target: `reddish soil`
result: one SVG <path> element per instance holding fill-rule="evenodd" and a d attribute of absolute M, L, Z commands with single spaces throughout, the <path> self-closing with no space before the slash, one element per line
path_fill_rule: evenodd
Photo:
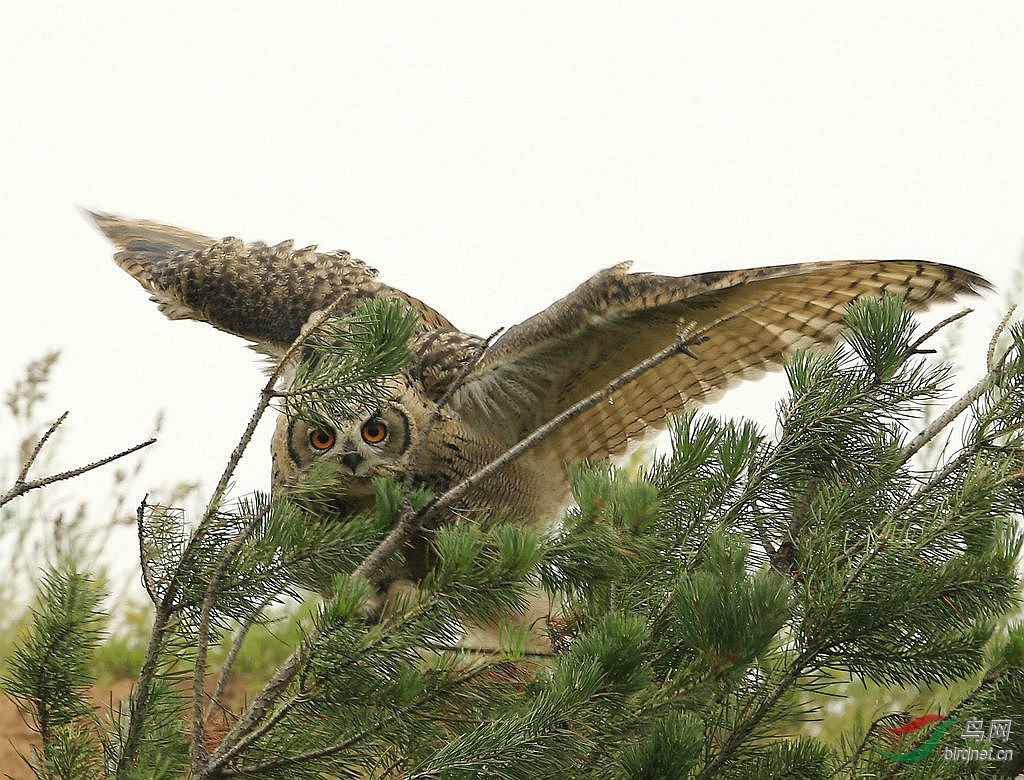
<path fill-rule="evenodd" d="M 38 735 L 29 728 L 12 700 L 0 694 L 0 777 L 9 777 L 18 780 L 33 780 L 33 774 L 19 754 L 31 756 L 31 744 L 39 745 Z M 120 680 L 111 685 L 94 689 L 91 696 L 96 706 L 105 710 L 112 700 L 116 703 L 128 696 L 133 680 Z"/>
<path fill-rule="evenodd" d="M 0 693 L 0 778 L 12 778 L 16 780 L 34 780 L 34 775 L 19 754 L 31 755 L 31 744 L 39 745 L 38 735 L 30 729 L 23 719 L 13 701 Z M 124 679 L 110 685 L 97 687 L 92 692 L 91 698 L 101 713 L 106 712 L 112 701 L 117 704 L 126 699 L 132 688 L 134 680 Z M 229 706 L 240 706 L 246 696 L 245 682 L 229 685 L 226 697 Z M 218 724 L 210 723 L 210 735 L 217 731 Z"/>

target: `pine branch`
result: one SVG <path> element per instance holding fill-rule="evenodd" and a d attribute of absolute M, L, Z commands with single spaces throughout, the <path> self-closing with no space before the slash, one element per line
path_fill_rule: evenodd
<path fill-rule="evenodd" d="M 966 308 L 944 319 L 932 327 L 910 345 L 910 354 L 920 354 L 922 345 L 947 326 L 955 322 L 972 313 L 974 310 L 970 308 Z M 927 352 L 933 352 L 936 350 L 927 350 Z"/>
<path fill-rule="evenodd" d="M 218 565 L 210 577 L 202 603 L 196 640 L 196 654 L 193 667 L 192 736 L 190 752 L 193 772 L 201 774 L 206 765 L 205 744 L 205 720 L 203 708 L 205 687 L 206 663 L 210 634 L 210 624 L 214 605 L 220 593 L 220 589 L 223 579 L 235 557 L 269 511 L 271 506 L 269 503 L 262 512 L 253 514 L 233 541 L 223 550 Z"/>
<path fill-rule="evenodd" d="M 697 711 L 716 740 L 716 754 L 690 758 L 699 779 L 756 767 L 806 767 L 814 757 L 839 765 L 825 748 L 782 741 L 761 752 L 760 738 L 814 705 L 788 704 L 794 692 L 829 692 L 817 669 L 829 665 L 899 682 L 947 679 L 976 663 L 981 626 L 1009 596 L 1008 541 L 984 530 L 1006 511 L 1009 482 L 1018 478 L 1019 405 L 1009 404 L 1020 369 L 1006 354 L 991 359 L 985 387 L 929 435 L 934 436 L 998 383 L 1001 392 L 985 403 L 978 432 L 958 455 L 922 486 L 903 465 L 920 449 L 917 437 L 901 451 L 899 425 L 937 393 L 946 374 L 907 362 L 934 333 L 966 313 L 949 318 L 914 341 L 914 323 L 887 306 L 864 315 L 852 358 L 798 359 L 791 371 L 794 393 L 781 439 L 767 454 L 743 438 L 706 434 L 677 462 L 680 508 L 658 504 L 657 517 L 629 513 L 644 503 L 609 476 L 601 490 L 590 484 L 596 533 L 588 534 L 586 507 L 577 526 L 567 519 L 564 533 L 587 543 L 565 543 L 563 583 L 618 555 L 624 561 L 581 598 L 571 626 L 579 638 L 573 650 L 554 658 L 551 679 L 568 683 L 566 699 L 550 696 L 540 676 L 523 696 L 483 700 L 495 688 L 465 684 L 504 660 L 500 653 L 479 653 L 474 667 L 438 666 L 445 678 L 414 678 L 398 689 L 408 649 L 448 650 L 445 619 L 488 607 L 484 593 L 503 577 L 494 565 L 502 541 L 439 520 L 466 492 L 564 424 L 665 359 L 687 354 L 717 322 L 696 333 L 679 332 L 675 342 L 533 432 L 482 469 L 414 513 L 410 506 L 411 480 L 377 496 L 381 515 L 397 511 L 398 525 L 337 587 L 338 594 L 209 755 L 205 755 L 204 687 L 206 648 L 215 627 L 231 566 L 262 513 L 241 516 L 241 525 L 212 525 L 210 543 L 201 550 L 205 590 L 200 598 L 187 591 L 189 605 L 200 607 L 197 662 L 193 671 L 190 760 L 197 779 L 312 771 L 329 760 L 367 762 L 381 749 L 374 773 L 440 776 L 459 766 L 525 776 L 522 766 L 578 768 L 582 779 L 641 765 L 674 735 L 661 728 L 671 721 L 679 744 L 699 744 L 700 726 L 688 733 L 672 716 Z M 386 617 L 395 623 L 364 631 L 350 622 L 371 581 L 412 534 L 436 528 L 440 564 L 411 609 Z M 777 535 L 800 536 L 808 565 L 806 579 L 795 578 L 790 589 L 767 567 L 755 576 L 734 535 L 710 533 L 746 510 L 753 505 L 765 546 Z M 952 514 L 919 533 L 922 518 L 902 516 L 926 494 L 946 489 L 950 478 L 981 450 L 992 450 L 991 462 L 950 511 L 968 517 L 961 528 Z M 309 734 L 289 734 L 306 710 L 340 693 L 353 710 L 318 710 Z M 633 620 L 638 630 L 619 647 L 595 620 Z M 217 701 L 251 622 L 244 614 L 211 705 Z M 906 575 L 908 594 L 903 602 L 887 599 L 885 574 L 893 569 Z M 924 672 L 905 671 L 907 647 L 920 647 Z M 977 562 L 959 548 L 963 536 L 982 553 Z M 594 676 L 581 688 L 573 675 L 587 665 Z M 452 392 L 476 364 L 467 360 Z M 844 766 L 856 766 L 866 739 Z M 611 598 L 615 614 L 596 613 Z M 959 534 L 947 551 L 944 534 Z M 889 325 L 898 337 L 883 344 Z"/>
<path fill-rule="evenodd" d="M 413 713 L 440 696 L 469 682 L 493 670 L 493 664 L 478 664 L 477 666 L 469 667 L 462 673 L 449 679 L 445 685 L 430 691 L 416 698 L 408 704 L 393 711 L 388 712 L 351 736 L 340 742 L 292 756 L 283 756 L 279 758 L 231 769 L 226 768 L 219 771 L 218 777 L 245 777 L 310 762 L 335 755 L 350 749 L 368 737 L 375 734 L 398 716 Z"/>
<path fill-rule="evenodd" d="M 781 698 L 796 682 L 818 652 L 805 651 L 794 660 L 780 680 L 769 693 L 739 725 L 735 726 L 715 756 L 696 777 L 695 780 L 705 780 L 714 776 L 721 767 L 732 758 L 735 752 L 753 732 Z"/>
<path fill-rule="evenodd" d="M 996 384 L 1003 372 L 1009 353 L 1005 351 L 997 360 L 994 354 L 997 342 L 1007 326 L 1015 308 L 1011 308 L 997 327 L 990 341 L 987 357 L 987 372 L 977 383 L 903 448 L 900 466 L 906 463 L 940 432 L 946 428 L 964 411 Z"/>
<path fill-rule="evenodd" d="M 161 603 L 156 603 L 153 626 L 136 683 L 131 695 L 130 717 L 123 744 L 117 762 L 117 771 L 120 776 L 135 765 L 143 731 L 149 711 L 149 705 L 153 683 L 163 650 L 171 616 L 170 611 Z"/>
<path fill-rule="evenodd" d="M 1017 304 L 1012 304 L 994 331 L 989 343 L 987 354 L 987 366 L 990 371 L 994 370 L 996 366 L 995 357 L 998 341 L 1009 324 L 1013 314 L 1017 308 Z"/>
<path fill-rule="evenodd" d="M 987 392 L 997 380 L 1002 370 L 1001 363 L 988 371 L 970 390 L 965 393 L 941 415 L 933 421 L 902 449 L 900 465 L 907 463 L 913 456 L 938 434 L 945 429 L 964 411 Z"/>
<path fill-rule="evenodd" d="M 151 438 L 139 444 L 83 466 L 37 479 L 27 481 L 27 474 L 47 441 L 68 416 L 69 412 L 65 411 L 49 427 L 36 444 L 24 463 L 12 487 L 0 497 L 0 506 L 33 490 L 75 477 L 103 466 L 131 454 L 155 443 L 156 439 Z"/>
<path fill-rule="evenodd" d="M 8 660 L 2 682 L 4 691 L 16 700 L 26 723 L 39 734 L 44 762 L 61 752 L 59 738 L 64 730 L 92 714 L 85 693 L 94 680 L 92 654 L 99 643 L 102 615 L 97 608 L 104 595 L 92 580 L 76 572 L 48 569 L 43 573 L 39 607 L 32 609 L 32 620 L 15 646 Z"/>
<path fill-rule="evenodd" d="M 302 694 L 297 694 L 283 704 L 267 719 L 267 714 L 294 679 L 323 635 L 315 626 L 303 639 L 300 644 L 278 668 L 264 687 L 248 706 L 211 756 L 206 768 L 211 776 L 224 771 L 227 763 L 267 734 L 291 712 L 304 698 Z M 422 603 L 405 619 L 411 620 L 430 609 L 431 605 Z M 385 641 L 384 635 L 361 649 L 366 654 Z"/>
<path fill-rule="evenodd" d="M 117 761 L 118 773 L 124 773 L 135 765 L 143 728 L 149 713 L 148 707 L 150 690 L 156 675 L 171 619 L 177 608 L 176 603 L 185 563 L 191 559 L 193 550 L 205 538 L 231 478 L 251 440 L 258 424 L 274 397 L 274 387 L 306 339 L 327 322 L 334 310 L 345 298 L 348 293 L 343 293 L 334 300 L 329 307 L 313 316 L 308 328 L 289 347 L 272 372 L 260 395 L 259 401 L 212 494 L 201 521 L 182 552 L 166 592 L 155 606 L 154 625 L 132 699 L 132 707 L 124 745 Z"/>

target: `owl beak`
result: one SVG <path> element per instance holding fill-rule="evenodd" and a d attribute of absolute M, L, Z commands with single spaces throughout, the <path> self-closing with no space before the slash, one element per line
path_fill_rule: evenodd
<path fill-rule="evenodd" d="M 364 459 L 358 452 L 349 451 L 340 457 L 341 462 L 350 469 L 354 476 L 355 475 L 358 467 Z"/>

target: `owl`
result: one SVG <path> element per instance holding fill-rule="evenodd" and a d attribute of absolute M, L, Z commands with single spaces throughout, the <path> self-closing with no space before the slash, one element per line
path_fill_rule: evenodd
<path fill-rule="evenodd" d="M 740 380 L 755 377 L 776 366 L 793 350 L 834 341 L 847 306 L 864 295 L 902 294 L 913 309 L 990 287 L 983 277 L 958 267 L 916 260 L 814 262 L 705 273 L 678 277 L 630 272 L 628 262 L 600 271 L 543 311 L 514 326 L 492 343 L 461 331 L 427 303 L 377 280 L 377 272 L 346 252 L 244 242 L 236 238 L 215 239 L 170 226 L 104 214 L 90 214 L 116 249 L 115 261 L 148 291 L 166 317 L 198 320 L 241 337 L 270 357 L 281 358 L 312 316 L 337 301 L 333 314 L 341 316 L 369 298 L 401 300 L 419 314 L 419 325 L 410 342 L 412 364 L 390 384 L 391 398 L 384 406 L 363 409 L 356 419 L 339 419 L 333 427 L 316 427 L 294 415 L 281 414 L 272 441 L 272 487 L 276 493 L 301 483 L 314 464 L 328 464 L 342 485 L 336 506 L 339 519 L 373 505 L 373 477 L 407 478 L 438 493 L 454 486 L 581 399 L 603 389 L 624 372 L 676 341 L 680 323 L 709 328 L 700 344 L 657 364 L 600 404 L 594 405 L 466 493 L 460 503 L 533 523 L 553 518 L 569 500 L 568 463 L 620 454 L 629 442 L 664 426 L 667 416 L 688 406 L 711 401 Z M 410 552 L 403 576 L 415 581 L 422 554 Z"/>

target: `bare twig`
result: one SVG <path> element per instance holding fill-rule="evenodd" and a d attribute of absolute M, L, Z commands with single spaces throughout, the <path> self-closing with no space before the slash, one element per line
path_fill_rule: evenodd
<path fill-rule="evenodd" d="M 143 585 L 151 601 L 156 605 L 158 601 L 157 590 L 151 577 L 151 573 L 147 564 L 149 556 L 145 548 L 145 541 L 143 531 L 143 527 L 146 511 L 148 507 L 147 501 L 149 493 L 144 495 L 136 511 L 137 534 L 139 545 L 139 558 Z"/>
<path fill-rule="evenodd" d="M 997 379 L 1002 370 L 1002 358 L 998 365 L 991 369 L 969 390 L 962 396 L 941 415 L 934 420 L 909 443 L 902 449 L 899 465 L 905 464 L 932 439 L 950 424 L 958 416 L 985 393 Z"/>
<path fill-rule="evenodd" d="M 998 341 L 1007 327 L 1012 316 L 1016 308 L 1016 304 L 1010 306 L 1000 323 L 995 330 L 989 344 L 987 355 L 987 367 L 990 372 L 994 371 L 996 367 L 995 353 Z M 1005 354 L 1000 360 L 1000 365 L 1005 359 Z"/>
<path fill-rule="evenodd" d="M 35 445 L 32 451 L 26 459 L 16 481 L 21 482 L 25 480 L 29 470 L 47 441 L 56 431 L 69 415 L 69 410 L 66 410 L 51 424 Z"/>
<path fill-rule="evenodd" d="M 910 354 L 918 353 L 920 347 L 929 339 L 945 327 L 973 312 L 972 308 L 966 308 L 946 318 L 932 327 L 914 342 L 909 348 Z"/>
<path fill-rule="evenodd" d="M 27 480 L 27 474 L 47 441 L 68 416 L 67 410 L 56 420 L 49 427 L 36 444 L 24 463 L 21 470 L 12 487 L 0 497 L 0 506 L 35 489 L 43 487 L 78 476 L 124 457 L 153 444 L 157 439 L 152 438 L 139 444 L 83 466 L 48 476 L 32 480 Z"/>
<path fill-rule="evenodd" d="M 254 617 L 259 615 L 274 599 L 273 595 L 269 595 L 260 606 L 253 616 L 243 622 L 233 636 L 230 648 L 222 664 L 216 687 L 211 697 L 210 706 L 207 711 L 207 719 L 212 713 L 213 707 L 220 706 L 224 696 L 227 684 L 232 674 L 235 663 L 246 638 L 255 622 Z"/>

